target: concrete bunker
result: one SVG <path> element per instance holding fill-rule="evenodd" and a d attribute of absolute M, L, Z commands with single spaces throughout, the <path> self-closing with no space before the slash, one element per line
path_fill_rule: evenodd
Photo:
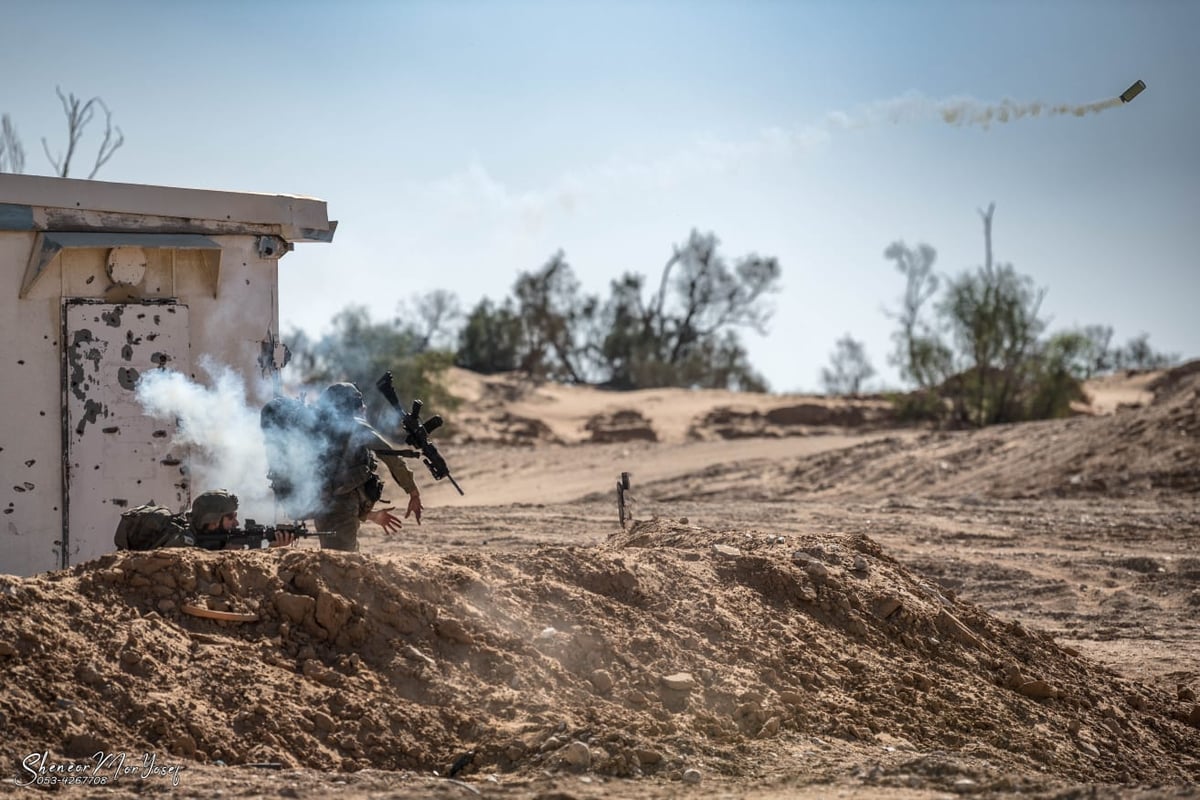
<path fill-rule="evenodd" d="M 204 354 L 240 373 L 249 392 L 265 374 L 280 369 L 286 353 L 278 338 L 278 261 L 298 242 L 331 242 L 337 225 L 328 219 L 325 201 L 299 196 L 242 193 L 0 174 L 0 353 L 0 568 L 0 572 L 23 575 L 70 566 L 110 551 L 116 522 L 125 507 L 151 501 L 181 510 L 190 504 L 192 494 L 187 451 L 172 445 L 174 426 L 144 415 L 132 391 L 147 370 L 172 369 L 198 380 L 194 361 Z"/>

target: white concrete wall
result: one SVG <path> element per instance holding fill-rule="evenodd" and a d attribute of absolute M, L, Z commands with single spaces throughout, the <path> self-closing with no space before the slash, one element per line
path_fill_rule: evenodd
<path fill-rule="evenodd" d="M 24 271 L 35 236 L 32 232 L 0 232 L 0 573 L 30 574 L 59 567 L 62 561 L 56 541 L 61 538 L 62 460 L 61 456 L 62 414 L 59 278 L 46 275 L 23 300 L 18 297 Z"/>
<path fill-rule="evenodd" d="M 278 261 L 258 258 L 255 236 L 211 236 L 223 248 L 217 297 L 212 297 L 212 287 L 202 268 L 180 268 L 185 259 L 199 260 L 202 256 L 195 251 L 178 251 L 176 273 L 178 297 L 190 307 L 192 362 L 196 379 L 203 381 L 205 376 L 199 369 L 201 358 L 207 356 L 234 369 L 242 375 L 252 402 L 263 404 L 271 397 L 263 388 L 262 374 L 257 362 L 262 341 L 271 330 L 278 337 Z"/>

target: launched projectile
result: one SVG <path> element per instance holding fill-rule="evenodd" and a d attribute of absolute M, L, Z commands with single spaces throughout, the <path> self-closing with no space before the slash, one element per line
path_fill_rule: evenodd
<path fill-rule="evenodd" d="M 1129 103 L 1146 88 L 1145 83 L 1139 79 L 1120 95 L 1118 96 L 1123 103 Z"/>

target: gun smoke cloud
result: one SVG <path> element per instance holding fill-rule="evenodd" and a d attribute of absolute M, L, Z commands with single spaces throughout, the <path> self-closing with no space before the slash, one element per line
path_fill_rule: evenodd
<path fill-rule="evenodd" d="M 202 358 L 199 365 L 212 379 L 212 387 L 196 383 L 181 373 L 169 370 L 158 370 L 144 373 L 135 388 L 135 396 L 146 414 L 159 419 L 176 421 L 176 432 L 173 444 L 188 447 L 193 496 L 209 489 L 227 489 L 239 495 L 241 516 L 271 519 L 273 511 L 272 495 L 267 480 L 267 457 L 257 409 L 249 408 L 244 384 L 240 376 L 231 369 Z"/>
<path fill-rule="evenodd" d="M 330 477 L 337 471 L 339 453 L 329 451 L 330 442 L 345 442 L 354 426 L 352 420 L 336 420 L 314 414 L 306 426 L 297 419 L 283 419 L 279 414 L 308 418 L 306 412 L 315 409 L 302 401 L 278 397 L 267 404 L 275 413 L 268 431 L 264 431 L 263 412 L 249 402 L 244 382 L 238 372 L 202 357 L 199 367 L 210 376 L 212 386 L 205 386 L 176 371 L 162 370 L 144 373 L 134 390 L 136 398 L 148 416 L 177 423 L 172 445 L 186 447 L 192 480 L 192 496 L 212 489 L 226 489 L 238 495 L 240 518 L 276 522 L 281 514 L 296 520 L 306 518 L 316 509 Z"/>

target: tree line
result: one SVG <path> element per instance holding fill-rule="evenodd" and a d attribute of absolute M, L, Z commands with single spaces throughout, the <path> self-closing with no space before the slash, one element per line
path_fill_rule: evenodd
<path fill-rule="evenodd" d="M 1082 382 L 1094 376 L 1124 369 L 1158 369 L 1177 361 L 1179 357 L 1153 351 L 1145 333 L 1131 339 L 1123 346 L 1113 346 L 1111 326 L 1089 325 L 1047 334 L 1048 322 L 1040 310 L 1046 291 L 1008 263 L 997 263 L 993 257 L 992 226 L 995 204 L 980 212 L 984 230 L 984 262 L 979 268 L 952 276 L 938 276 L 933 270 L 937 251 L 927 243 L 911 247 L 895 241 L 883 252 L 906 281 L 899 305 L 888 313 L 897 323 L 890 360 L 914 391 L 893 396 L 901 416 L 962 427 L 1068 416 L 1071 402 L 1084 399 Z M 862 345 L 848 333 L 836 343 L 830 366 L 822 371 L 822 383 L 830 394 L 857 393 L 875 372 Z"/>
<path fill-rule="evenodd" d="M 438 386 L 437 373 L 452 364 L 481 373 L 519 371 L 531 380 L 578 383 L 623 390 L 676 386 L 766 391 L 766 380 L 752 368 L 740 332 L 747 329 L 765 333 L 771 311 L 765 297 L 777 290 L 780 273 L 778 259 L 751 254 L 732 260 L 721 254 L 715 234 L 692 231 L 683 243 L 673 247 L 653 285 L 642 273 L 626 272 L 609 284 L 607 295 L 585 293 L 563 251 L 556 252 L 539 268 L 518 274 L 509 295 L 498 302 L 486 297 L 464 312 L 455 294 L 440 289 L 403 302 L 392 320 L 375 322 L 361 305 L 345 309 L 333 318 L 331 331 L 316 339 L 297 329 L 287 335 L 303 383 L 345 379 L 369 386 L 386 368 L 394 371 L 397 385 L 414 394 L 447 405 L 453 402 Z M 378 397 L 372 410 L 387 413 Z"/>
<path fill-rule="evenodd" d="M 456 402 L 440 387 L 439 374 L 452 364 L 484 374 L 517 371 L 531 380 L 579 383 L 620 390 L 679 387 L 766 391 L 767 383 L 750 362 L 741 337 L 747 329 L 766 335 L 771 312 L 768 296 L 777 291 L 782 270 L 776 258 L 750 254 L 732 260 L 721 253 L 716 235 L 693 230 L 681 244 L 675 244 L 655 280 L 630 271 L 611 281 L 606 295 L 585 293 L 563 251 L 556 252 L 539 268 L 518 274 L 509 295 L 498 301 L 485 297 L 465 312 L 455 294 L 440 289 L 403 302 L 392 320 L 375 322 L 363 306 L 349 307 L 334 317 L 331 331 L 314 340 L 298 329 L 289 335 L 302 383 L 347 379 L 368 387 L 387 369 L 394 371 L 398 387 L 444 408 Z M 1115 370 L 1162 368 L 1178 359 L 1152 350 L 1144 334 L 1115 347 L 1110 326 L 1093 325 L 1050 333 L 1040 307 L 1047 291 L 1007 263 L 996 263 L 992 250 L 993 205 L 980 212 L 984 229 L 984 263 L 952 277 L 935 273 L 936 250 L 928 244 L 891 243 L 883 253 L 905 280 L 898 306 L 886 312 L 896 323 L 890 360 L 911 390 L 890 394 L 901 417 L 953 426 L 973 426 L 1065 416 L 1072 402 L 1083 398 L 1082 380 Z M 858 394 L 876 373 L 862 344 L 848 333 L 838 341 L 820 380 L 828 394 Z M 390 414 L 382 399 L 367 392 L 373 413 Z"/>
<path fill-rule="evenodd" d="M 289 335 L 302 383 L 348 379 L 367 387 L 386 370 L 394 371 L 398 386 L 447 407 L 453 404 L 437 378 L 451 363 L 480 373 L 519 371 L 533 380 L 583 383 L 622 390 L 679 386 L 765 392 L 768 383 L 751 365 L 740 335 L 747 329 L 766 335 L 771 309 L 765 298 L 779 289 L 779 260 L 753 254 L 731 260 L 719 252 L 716 234 L 692 231 L 683 243 L 674 245 L 654 284 L 646 275 L 628 271 L 609 283 L 607 295 L 585 294 L 562 250 L 538 269 L 518 274 L 509 295 L 497 302 L 485 297 L 465 313 L 454 294 L 440 289 L 402 303 L 394 320 L 376 323 L 364 307 L 350 307 L 335 315 L 330 332 L 314 340 L 298 329 Z M 983 212 L 984 263 L 953 277 L 935 274 L 936 250 L 930 245 L 892 242 L 883 253 L 905 280 L 898 306 L 887 312 L 896 323 L 890 360 L 912 391 L 891 395 L 901 416 L 957 426 L 974 426 L 1064 416 L 1083 395 L 1082 380 L 1115 370 L 1163 368 L 1179 358 L 1154 351 L 1144 333 L 1116 347 L 1111 326 L 1091 325 L 1050 333 L 1040 307 L 1047 291 L 1007 263 L 995 263 L 992 246 L 993 203 Z M 66 150 L 53 151 L 44 136 L 41 145 L 57 176 L 68 178 L 84 132 L 99 110 L 104 116 L 104 132 L 87 178 L 93 178 L 125 141 L 101 97 L 85 99 L 56 88 L 67 126 Z M 838 342 L 819 378 L 827 394 L 858 394 L 876 373 L 863 344 L 847 333 Z M 9 114 L 0 114 L 0 172 L 24 172 L 25 147 Z M 377 413 L 391 413 L 381 399 L 366 393 Z"/>

